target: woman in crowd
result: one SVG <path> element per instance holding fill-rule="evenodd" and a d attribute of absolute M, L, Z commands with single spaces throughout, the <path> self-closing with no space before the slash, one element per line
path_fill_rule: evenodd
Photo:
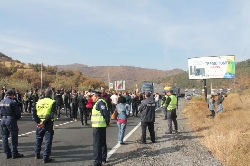
<path fill-rule="evenodd" d="M 126 98 L 124 96 L 120 96 L 118 99 L 117 110 L 118 115 L 117 116 L 117 124 L 119 129 L 118 134 L 118 141 L 121 145 L 126 144 L 123 141 L 124 136 L 127 122 L 127 117 L 128 119 L 129 113 L 130 113 L 128 108 L 126 106 Z"/>

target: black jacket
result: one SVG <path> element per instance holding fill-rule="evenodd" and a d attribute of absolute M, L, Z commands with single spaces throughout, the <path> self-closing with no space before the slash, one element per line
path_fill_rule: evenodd
<path fill-rule="evenodd" d="M 80 95 L 77 97 L 78 105 L 79 107 L 83 107 L 86 108 L 86 105 L 87 101 L 85 97 L 86 96 Z"/>
<path fill-rule="evenodd" d="M 141 112 L 141 122 L 155 122 L 155 103 L 152 97 L 149 97 L 141 101 L 141 103 L 139 107 L 139 111 Z"/>

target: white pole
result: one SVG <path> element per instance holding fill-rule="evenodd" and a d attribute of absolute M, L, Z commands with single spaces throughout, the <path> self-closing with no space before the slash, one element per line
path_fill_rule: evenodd
<path fill-rule="evenodd" d="M 42 96 L 42 69 L 43 63 L 41 63 L 41 88 L 40 93 Z"/>

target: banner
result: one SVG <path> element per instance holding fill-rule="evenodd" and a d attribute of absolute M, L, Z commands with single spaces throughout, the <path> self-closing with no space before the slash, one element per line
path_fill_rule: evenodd
<path fill-rule="evenodd" d="M 115 81 L 115 90 L 125 90 L 125 80 L 121 80 L 119 81 Z"/>
<path fill-rule="evenodd" d="M 235 78 L 235 57 L 234 55 L 231 55 L 227 56 L 217 56 L 205 57 L 189 58 L 188 61 L 189 75 L 189 79 L 200 79 L 219 78 Z"/>

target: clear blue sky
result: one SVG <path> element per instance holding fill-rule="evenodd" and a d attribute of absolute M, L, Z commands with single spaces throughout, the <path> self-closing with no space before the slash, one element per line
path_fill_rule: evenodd
<path fill-rule="evenodd" d="M 245 60 L 250 58 L 250 0 L 128 0 L 124 1 L 116 0 L 34 0 L 0 0 L 0 51 L 6 55 L 25 63 L 43 63 L 46 65 L 54 65 L 78 63 L 93 66 L 118 66 L 122 65 L 163 70 L 167 70 L 178 68 L 188 71 L 188 58 L 208 56 L 214 56 L 235 55 L 237 62 Z"/>

